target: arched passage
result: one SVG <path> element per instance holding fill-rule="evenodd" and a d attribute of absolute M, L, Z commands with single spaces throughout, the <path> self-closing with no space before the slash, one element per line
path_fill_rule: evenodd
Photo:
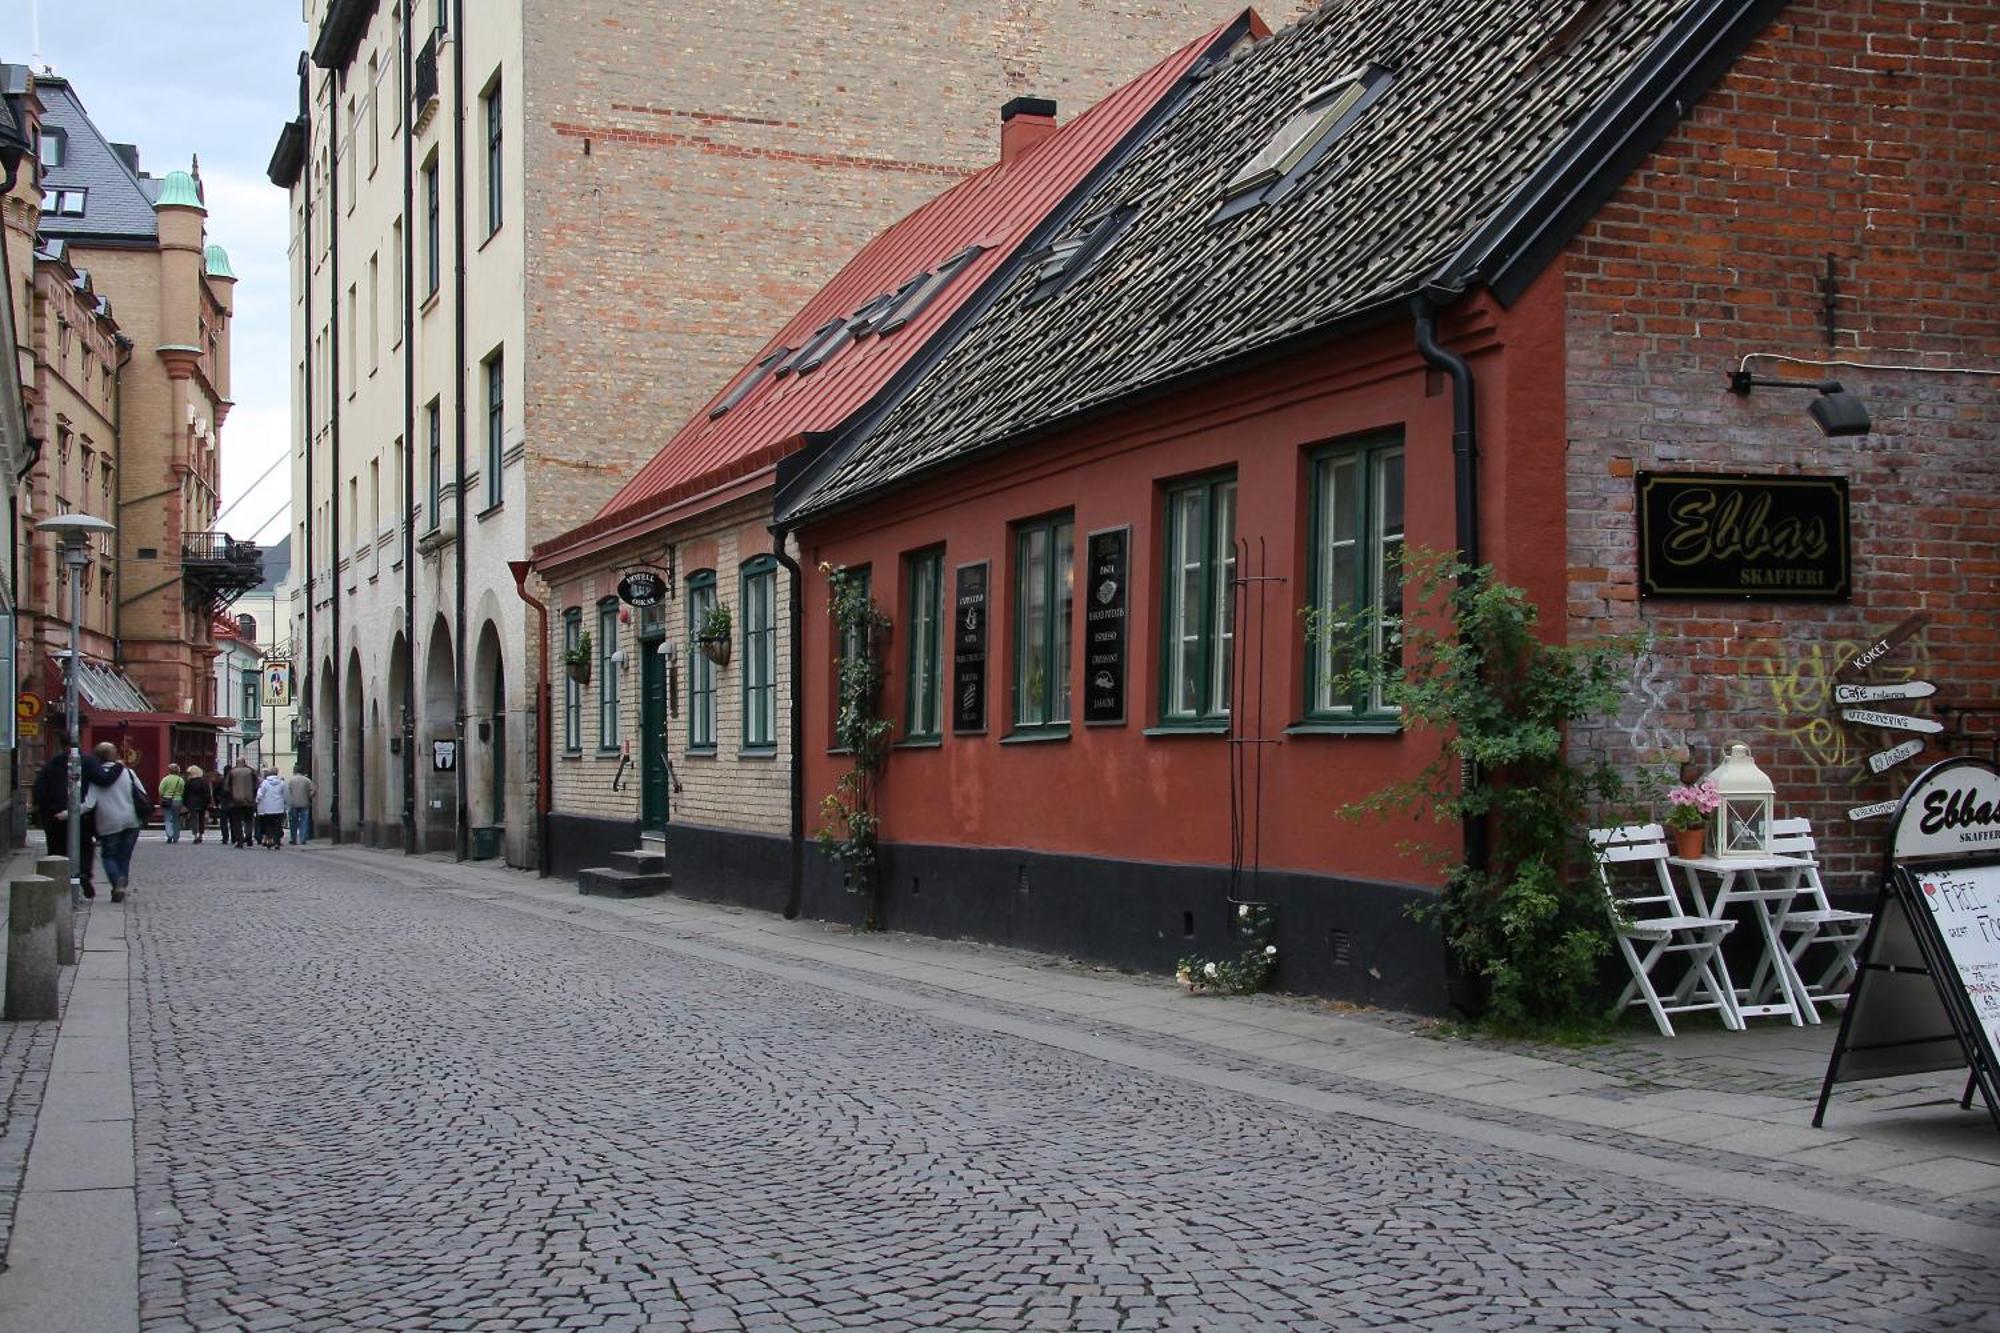
<path fill-rule="evenodd" d="M 335 785 L 335 771 L 338 754 L 339 719 L 337 681 L 331 659 L 322 659 L 316 671 L 311 729 L 312 741 L 311 768 L 315 789 L 313 824 L 322 835 L 333 832 L 332 815 Z"/>
<path fill-rule="evenodd" d="M 490 830 L 481 841 L 497 856 L 501 852 L 506 820 L 507 748 L 505 667 L 499 632 L 490 619 L 481 628 L 475 649 L 473 687 L 469 710 L 476 719 L 467 775 L 473 825 Z"/>
<path fill-rule="evenodd" d="M 405 797 L 405 758 L 402 748 L 410 743 L 410 734 L 405 725 L 409 700 L 406 681 L 409 658 L 409 645 L 404 633 L 398 632 L 392 640 L 387 683 L 388 706 L 384 724 L 389 738 L 384 747 L 388 752 L 383 783 L 383 820 L 386 838 L 407 839 L 409 831 Z"/>
<path fill-rule="evenodd" d="M 341 835 L 344 840 L 358 840 L 367 822 L 368 800 L 366 725 L 367 710 L 364 698 L 360 656 L 357 648 L 350 653 L 345 680 L 341 733 Z"/>
<path fill-rule="evenodd" d="M 456 846 L 458 821 L 456 768 L 459 761 L 456 719 L 456 675 L 452 636 L 447 621 L 440 615 L 432 626 L 424 658 L 423 697 L 417 759 L 420 808 L 418 814 L 423 850 L 449 850 Z"/>

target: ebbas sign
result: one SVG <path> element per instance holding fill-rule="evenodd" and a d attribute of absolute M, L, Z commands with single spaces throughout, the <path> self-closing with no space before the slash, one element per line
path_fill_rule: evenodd
<path fill-rule="evenodd" d="M 1640 594 L 1645 597 L 1725 597 L 1767 600 L 1847 600 L 1851 591 L 1848 483 L 1845 477 L 1640 472 L 1638 478 Z"/>

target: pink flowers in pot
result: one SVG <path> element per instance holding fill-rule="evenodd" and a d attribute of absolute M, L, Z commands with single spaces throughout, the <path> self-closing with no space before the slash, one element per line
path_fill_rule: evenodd
<path fill-rule="evenodd" d="M 1700 782 L 1672 787 L 1665 793 L 1669 806 L 1664 822 L 1671 828 L 1685 830 L 1705 827 L 1708 818 L 1721 804 L 1720 792 L 1712 781 L 1704 779 Z"/>

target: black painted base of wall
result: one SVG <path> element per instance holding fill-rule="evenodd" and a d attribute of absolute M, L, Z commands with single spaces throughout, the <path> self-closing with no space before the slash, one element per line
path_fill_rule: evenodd
<path fill-rule="evenodd" d="M 947 938 L 966 938 L 1069 956 L 1164 975 L 1184 956 L 1232 957 L 1244 947 L 1235 936 L 1227 867 L 1166 865 L 1007 849 L 896 845 L 884 847 L 883 928 Z M 1412 921 L 1408 908 L 1434 895 L 1417 887 L 1267 870 L 1257 896 L 1274 908 L 1279 989 L 1422 1013 L 1441 1014 L 1447 1010 L 1446 950 L 1435 928 Z M 784 837 L 676 823 L 667 832 L 667 866 L 677 895 L 777 912 L 787 903 L 788 842 Z M 627 822 L 551 816 L 557 873 L 570 878 L 587 865 L 602 865 L 611 850 L 638 846 L 638 830 Z M 860 896 L 845 891 L 837 863 L 816 846 L 807 848 L 803 916 L 857 926 L 866 915 Z"/>
<path fill-rule="evenodd" d="M 581 869 L 608 866 L 612 852 L 636 850 L 640 843 L 640 827 L 636 820 L 615 820 L 552 813 L 548 816 L 552 876 L 574 880 Z"/>

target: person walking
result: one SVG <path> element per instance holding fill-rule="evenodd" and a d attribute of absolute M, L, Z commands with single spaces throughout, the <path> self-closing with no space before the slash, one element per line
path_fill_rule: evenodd
<path fill-rule="evenodd" d="M 183 792 L 184 816 L 193 835 L 193 842 L 200 843 L 203 838 L 210 802 L 210 787 L 207 776 L 199 766 L 190 765 L 186 771 Z"/>
<path fill-rule="evenodd" d="M 91 812 L 98 841 L 103 870 L 111 886 L 111 901 L 123 902 L 129 890 L 131 860 L 144 820 L 140 810 L 148 795 L 137 774 L 120 762 L 116 745 L 104 741 L 95 749 L 104 782 L 91 788 L 84 805 Z"/>
<path fill-rule="evenodd" d="M 258 785 L 258 776 L 240 754 L 226 777 L 232 817 L 231 842 L 234 847 L 247 848 L 251 846 Z"/>
<path fill-rule="evenodd" d="M 298 845 L 309 842 L 311 835 L 311 807 L 315 791 L 314 785 L 302 766 L 295 766 L 294 773 L 286 782 L 286 807 L 291 844 Z"/>
<path fill-rule="evenodd" d="M 258 789 L 255 803 L 258 845 L 274 849 L 282 847 L 287 801 L 286 783 L 274 769 L 266 769 Z"/>
<path fill-rule="evenodd" d="M 210 818 L 212 827 L 219 841 L 227 842 L 229 830 L 227 821 L 228 797 L 225 771 L 218 767 L 207 775 Z"/>
<path fill-rule="evenodd" d="M 170 763 L 158 789 L 166 842 L 170 844 L 179 842 L 184 812 L 184 796 L 186 780 L 178 763 Z"/>
<path fill-rule="evenodd" d="M 51 730 L 53 752 L 37 774 L 31 791 L 36 820 L 46 838 L 45 855 L 68 857 L 68 743 L 66 734 L 58 727 Z M 92 818 L 80 819 L 79 865 L 72 869 L 84 898 L 94 898 L 93 865 L 97 850 Z M 94 754 L 86 751 L 79 755 L 83 794 L 87 796 L 104 778 Z"/>

